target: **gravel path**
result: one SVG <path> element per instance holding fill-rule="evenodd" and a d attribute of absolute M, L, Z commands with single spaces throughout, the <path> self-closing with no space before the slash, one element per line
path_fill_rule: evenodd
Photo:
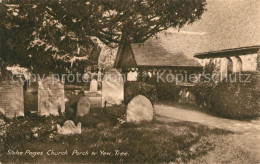
<path fill-rule="evenodd" d="M 221 135 L 214 140 L 215 148 L 211 151 L 204 155 L 200 157 L 190 161 L 189 163 L 226 163 L 238 164 L 247 163 L 260 163 L 260 118 L 254 120 L 248 121 L 241 121 L 221 118 L 207 114 L 198 110 L 195 110 L 191 107 L 176 106 L 164 105 L 155 105 L 156 120 L 159 120 L 168 122 L 173 121 L 180 121 L 178 120 L 194 122 L 222 129 L 230 130 L 238 133 L 227 135 Z"/>
<path fill-rule="evenodd" d="M 155 114 L 161 116 L 175 119 L 185 121 L 187 121 L 199 123 L 213 127 L 216 127 L 222 129 L 230 130 L 235 132 L 248 133 L 259 133 L 260 135 L 260 118 L 248 121 L 244 121 L 234 120 L 222 118 L 215 116 L 210 115 L 201 111 L 187 108 L 188 107 L 177 106 L 155 105 Z"/>

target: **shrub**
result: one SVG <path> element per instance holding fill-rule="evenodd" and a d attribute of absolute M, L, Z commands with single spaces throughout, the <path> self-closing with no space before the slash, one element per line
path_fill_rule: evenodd
<path fill-rule="evenodd" d="M 217 84 L 216 83 L 208 82 L 200 82 L 196 84 L 192 90 L 193 94 L 194 93 L 196 104 L 200 106 L 201 107 L 210 107 L 210 96 Z"/>
<path fill-rule="evenodd" d="M 218 81 L 217 77 L 216 77 L 212 75 L 218 72 L 218 69 L 216 65 L 212 62 L 206 64 L 203 70 L 203 74 L 200 77 L 198 83 L 194 86 L 192 91 L 195 96 L 195 100 L 198 106 L 203 107 L 205 106 L 209 108 L 210 106 L 210 96 L 217 84 L 216 85 L 216 81 Z"/>
<path fill-rule="evenodd" d="M 139 82 L 133 81 L 135 82 L 129 81 L 125 83 L 124 94 L 124 103 L 127 104 L 136 96 L 138 95 L 142 95 L 146 97 L 150 100 L 153 105 L 155 101 L 157 96 L 156 91 L 156 90 L 155 86 L 147 84 L 143 82 Z"/>
<path fill-rule="evenodd" d="M 157 95 L 157 99 L 163 101 L 165 101 L 178 102 L 179 98 L 180 88 L 180 86 L 177 86 L 175 82 L 169 82 L 157 81 L 156 77 L 153 77 L 146 83 L 154 85 L 156 87 Z"/>
<path fill-rule="evenodd" d="M 211 110 L 223 117 L 239 119 L 243 119 L 250 118 L 260 115 L 260 72 L 245 72 L 239 77 L 239 73 L 233 74 L 224 79 L 216 87 L 211 95 Z M 248 80 L 246 74 L 251 75 Z"/>

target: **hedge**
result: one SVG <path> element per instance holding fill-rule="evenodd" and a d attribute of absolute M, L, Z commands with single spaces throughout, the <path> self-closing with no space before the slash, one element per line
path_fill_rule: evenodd
<path fill-rule="evenodd" d="M 147 83 L 155 86 L 156 87 L 157 95 L 157 99 L 163 101 L 165 101 L 178 102 L 179 98 L 179 94 L 181 89 L 179 85 L 178 87 L 175 82 L 169 82 L 157 81 L 156 77 L 153 77 L 147 81 Z"/>
<path fill-rule="evenodd" d="M 212 62 L 210 62 L 204 66 L 203 72 L 199 78 L 198 84 L 197 82 L 195 85 L 192 91 L 195 96 L 196 102 L 200 107 L 205 107 L 210 108 L 210 96 L 212 93 L 217 84 L 216 82 L 219 81 L 219 77 L 213 76 L 214 75 L 218 74 L 219 70 L 217 66 Z"/>
<path fill-rule="evenodd" d="M 156 90 L 155 86 L 147 84 L 143 82 L 131 81 L 127 81 L 124 86 L 124 103 L 127 104 L 136 96 L 138 95 L 142 95 L 146 97 L 150 100 L 153 105 L 155 101 L 157 96 Z"/>
<path fill-rule="evenodd" d="M 244 76 L 239 76 L 239 73 L 233 74 L 222 80 L 216 87 L 211 94 L 210 99 L 211 110 L 223 117 L 229 118 L 240 119 L 245 119 L 254 117 L 259 116 L 260 112 L 260 72 L 243 72 L 242 75 Z M 246 78 L 250 75 L 249 79 Z"/>

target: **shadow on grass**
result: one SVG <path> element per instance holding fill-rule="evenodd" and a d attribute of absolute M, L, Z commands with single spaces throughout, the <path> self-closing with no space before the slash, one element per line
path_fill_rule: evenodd
<path fill-rule="evenodd" d="M 57 134 L 53 126 L 57 124 L 65 121 L 63 118 L 55 117 L 22 118 L 11 121 L 5 146 L 1 161 L 4 162 L 20 163 L 29 162 L 90 162 L 129 163 L 158 162 L 187 162 L 205 154 L 214 148 L 214 139 L 220 135 L 228 135 L 232 132 L 218 129 L 211 129 L 205 126 L 188 122 L 171 122 L 167 123 L 155 120 L 151 122 L 143 122 L 139 124 L 121 122 L 117 119 L 126 117 L 123 107 L 112 107 L 104 109 L 99 108 L 92 110 L 90 114 L 84 117 L 75 120 L 82 123 L 82 133 L 75 135 L 61 135 Z M 13 151 L 23 152 L 23 155 L 8 155 Z M 36 132 L 39 135 L 35 136 Z"/>

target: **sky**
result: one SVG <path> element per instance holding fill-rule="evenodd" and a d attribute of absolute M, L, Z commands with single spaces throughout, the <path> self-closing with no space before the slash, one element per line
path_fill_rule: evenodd
<path fill-rule="evenodd" d="M 161 32 L 158 36 L 162 45 L 167 49 L 174 52 L 183 52 L 187 55 L 191 57 L 196 53 L 221 50 L 224 49 L 236 48 L 256 45 L 260 45 L 260 0 L 207 0 L 207 11 L 203 13 L 202 18 L 191 25 L 187 25 L 178 32 L 176 29 L 169 29 L 165 32 Z"/>

